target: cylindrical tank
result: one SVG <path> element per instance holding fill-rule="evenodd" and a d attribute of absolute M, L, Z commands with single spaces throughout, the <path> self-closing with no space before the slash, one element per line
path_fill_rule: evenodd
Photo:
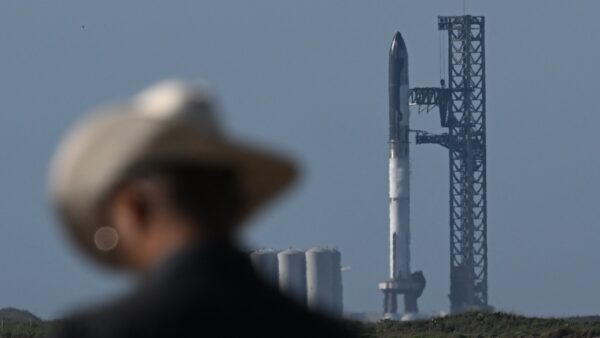
<path fill-rule="evenodd" d="M 333 264 L 332 256 L 330 251 L 324 248 L 310 248 L 306 253 L 307 275 L 307 303 L 309 308 L 316 311 L 324 312 L 328 312 L 331 302 L 333 286 L 333 276 L 332 272 Z"/>
<path fill-rule="evenodd" d="M 253 264 L 256 270 L 260 276 L 264 279 L 266 283 L 274 287 L 278 287 L 279 269 L 278 265 L 277 252 L 273 250 L 269 249 L 261 249 L 251 253 L 250 257 Z"/>
<path fill-rule="evenodd" d="M 333 260 L 333 289 L 332 310 L 332 314 L 341 317 L 343 314 L 343 288 L 342 275 L 341 254 L 339 250 L 335 249 L 331 249 Z"/>
<path fill-rule="evenodd" d="M 342 294 L 341 271 L 341 254 L 336 250 L 317 247 L 309 249 L 306 253 L 307 275 L 307 305 L 313 310 L 336 316 L 342 316 Z"/>
<path fill-rule="evenodd" d="M 292 249 L 288 249 L 278 253 L 279 279 L 279 285 L 281 292 L 302 305 L 306 305 L 306 263 L 305 254 L 303 251 Z"/>

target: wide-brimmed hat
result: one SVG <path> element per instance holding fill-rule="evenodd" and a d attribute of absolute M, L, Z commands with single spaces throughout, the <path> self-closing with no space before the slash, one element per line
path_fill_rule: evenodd
<path fill-rule="evenodd" d="M 225 167 L 234 171 L 238 176 L 243 201 L 241 222 L 275 196 L 292 182 L 296 172 L 291 162 L 283 156 L 251 146 L 226 136 L 218 122 L 212 96 L 206 87 L 170 79 L 154 85 L 127 101 L 99 109 L 85 118 L 71 129 L 60 145 L 53 159 L 49 181 L 51 199 L 67 231 L 84 250 L 108 265 L 119 265 L 119 249 L 105 250 L 98 247 L 97 238 L 98 230 L 106 228 L 104 210 L 106 201 L 113 190 L 126 179 L 128 173 L 139 164 L 170 163 Z"/>

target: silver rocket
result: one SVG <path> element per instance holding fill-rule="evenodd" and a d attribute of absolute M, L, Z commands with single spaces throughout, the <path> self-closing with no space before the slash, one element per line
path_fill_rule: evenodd
<path fill-rule="evenodd" d="M 418 312 L 417 300 L 420 296 L 425 286 L 425 279 L 421 270 L 411 274 L 410 257 L 410 190 L 409 133 L 410 127 L 408 61 L 407 48 L 401 35 L 398 31 L 393 38 L 389 53 L 389 217 L 389 279 L 379 284 L 379 288 L 384 294 L 384 312 L 385 318 L 398 319 L 397 296 L 404 295 L 405 314 Z"/>
<path fill-rule="evenodd" d="M 389 212 L 390 242 L 390 279 L 407 279 L 411 276 L 410 265 L 410 179 L 409 156 L 409 123 L 410 115 L 408 99 L 409 94 L 408 71 L 408 57 L 406 47 L 401 34 L 397 31 L 391 44 L 389 58 L 389 188 Z"/>

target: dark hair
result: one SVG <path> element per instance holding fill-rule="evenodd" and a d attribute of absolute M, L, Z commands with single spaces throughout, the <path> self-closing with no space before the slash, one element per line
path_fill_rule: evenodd
<path fill-rule="evenodd" d="M 157 178 L 165 182 L 168 197 L 175 208 L 194 223 L 209 227 L 224 229 L 233 227 L 239 220 L 242 207 L 242 200 L 238 176 L 235 170 L 223 166 L 207 165 L 195 165 L 175 163 L 154 164 L 141 165 L 128 176 L 133 179 Z"/>

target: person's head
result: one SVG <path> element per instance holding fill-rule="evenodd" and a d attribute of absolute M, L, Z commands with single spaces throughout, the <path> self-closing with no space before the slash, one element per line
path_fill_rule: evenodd
<path fill-rule="evenodd" d="M 117 237 L 104 239 L 108 241 L 117 241 L 121 248 L 121 258 L 126 266 L 143 270 L 150 268 L 166 254 L 175 249 L 194 241 L 230 241 L 238 227 L 243 203 L 237 173 L 230 168 L 215 166 L 168 163 L 140 165 L 129 173 L 126 177 L 107 197 L 104 209 L 105 223 L 113 229 Z M 107 241 L 106 246 L 115 245 Z"/>
<path fill-rule="evenodd" d="M 51 197 L 68 232 L 83 249 L 99 261 L 110 265 L 142 270 L 150 268 L 170 252 L 194 241 L 230 241 L 244 220 L 290 183 L 296 174 L 290 162 L 268 153 L 237 144 L 224 136 L 215 119 L 212 102 L 204 89 L 177 82 L 166 82 L 153 87 L 124 104 L 103 109 L 73 128 L 57 151 L 50 180 Z"/>

